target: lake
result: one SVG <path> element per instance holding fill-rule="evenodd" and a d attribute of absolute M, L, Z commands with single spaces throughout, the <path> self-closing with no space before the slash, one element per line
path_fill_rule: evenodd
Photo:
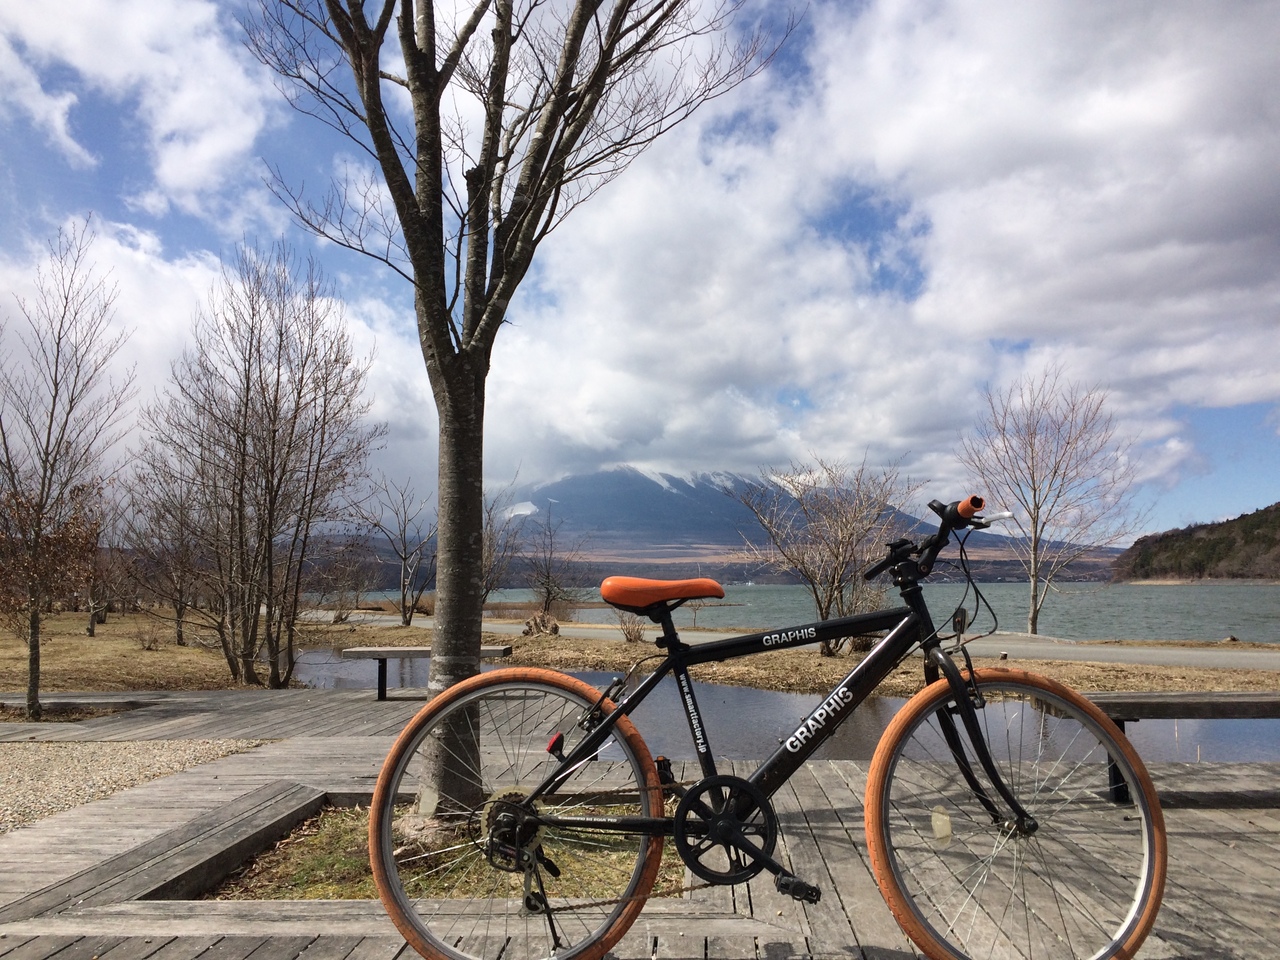
<path fill-rule="evenodd" d="M 699 683 L 694 685 L 715 756 L 727 759 L 764 759 L 820 701 L 822 696 Z M 1280 760 L 1280 719 L 1244 720 L 1147 720 L 1129 724 L 1126 733 L 1145 761 L 1223 762 L 1272 761 Z M 650 696 L 632 718 L 653 753 L 676 759 L 696 759 L 674 682 L 667 679 Z M 899 698 L 873 697 L 862 704 L 818 753 L 818 758 L 869 760 L 885 726 L 905 701 Z M 376 662 L 340 660 L 328 650 L 304 650 L 297 668 L 297 679 L 314 687 L 369 689 L 371 698 L 376 687 Z M 387 685 L 391 690 L 426 687 L 430 660 L 389 660 Z M 614 674 L 576 671 L 575 675 L 602 689 L 613 679 Z"/>
<path fill-rule="evenodd" d="M 1065 639 L 1220 640 L 1229 634 L 1247 642 L 1280 642 L 1280 585 L 1273 583 L 1219 581 L 1177 585 L 1065 583 L 1056 587 L 1041 615 L 1041 634 Z M 1131 724 L 1126 733 L 1148 761 L 1280 761 L 1280 720 L 1149 720 Z M 786 736 L 817 702 L 817 696 L 699 684 L 699 697 L 716 752 L 727 758 L 762 758 L 778 737 Z M 738 628 L 746 632 L 813 621 L 813 605 L 802 587 L 793 585 L 727 585 L 724 604 L 696 610 L 698 627 Z M 654 751 L 673 758 L 692 759 L 688 730 L 671 683 L 666 683 L 650 699 L 636 717 L 637 725 Z M 824 749 L 825 755 L 846 759 L 868 759 L 885 724 L 902 702 L 877 697 L 863 706 Z M 338 661 L 327 651 L 304 651 L 297 679 L 318 687 L 376 688 L 375 661 Z M 1002 582 L 979 585 L 1003 631 L 1025 631 L 1028 584 Z M 389 661 L 388 680 L 390 688 L 425 688 L 429 661 Z M 964 584 L 926 584 L 926 598 L 937 619 L 947 617 L 964 596 Z M 495 593 L 494 600 L 522 601 L 530 598 L 529 591 L 508 590 Z M 676 616 L 677 628 L 692 627 L 695 611 L 681 607 Z M 609 622 L 608 610 L 585 610 L 581 619 Z M 611 677 L 601 674 L 580 674 L 590 682 L 604 686 Z M 988 630 L 992 621 L 988 613 L 974 627 Z"/>
<path fill-rule="evenodd" d="M 1073 640 L 1116 639 L 1218 641 L 1229 635 L 1248 642 L 1280 642 L 1280 583 L 1246 581 L 1217 581 L 1175 585 L 1071 583 L 1057 584 L 1042 610 L 1039 631 L 1042 635 Z M 815 620 L 813 603 L 801 585 L 726 585 L 726 599 L 695 611 L 683 607 L 676 612 L 676 628 L 698 627 L 737 628 L 749 632 Z M 1000 630 L 1025 632 L 1029 584 L 1003 582 L 978 584 L 994 612 Z M 946 620 L 965 594 L 965 584 L 931 582 L 924 587 L 926 600 L 937 620 Z M 493 599 L 517 601 L 530 598 L 529 590 L 498 590 Z M 608 611 L 585 610 L 581 619 L 609 622 Z M 970 632 L 986 631 L 992 626 L 991 614 L 984 613 Z M 891 593 L 888 605 L 896 605 L 896 595 Z M 588 591 L 590 599 L 598 599 L 597 591 Z"/>

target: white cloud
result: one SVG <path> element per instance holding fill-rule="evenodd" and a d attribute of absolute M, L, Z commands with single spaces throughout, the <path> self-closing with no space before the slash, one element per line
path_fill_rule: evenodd
<path fill-rule="evenodd" d="M 565 224 L 543 250 L 536 294 L 526 290 L 499 342 L 490 390 L 491 464 L 521 459 L 525 474 L 569 472 L 591 463 L 627 460 L 645 466 L 740 469 L 807 454 L 906 456 L 907 469 L 941 477 L 955 470 L 950 445 L 977 413 L 979 389 L 1057 360 L 1072 377 L 1107 385 L 1127 422 L 1153 443 L 1150 460 L 1172 470 L 1194 459 L 1165 415 L 1173 407 L 1280 401 L 1275 344 L 1280 325 L 1280 181 L 1274 169 L 1280 146 L 1280 17 L 1274 4 L 1015 2 L 885 0 L 810 7 L 807 90 L 758 81 L 720 110 L 743 109 L 751 120 L 726 127 L 725 115 L 703 118 L 701 143 L 687 130 L 668 138 Z M 883 286 L 885 265 L 898 271 L 899 285 Z M 849 227 L 875 205 L 879 221 Z"/>
<path fill-rule="evenodd" d="M 879 0 L 857 4 L 818 0 L 786 55 L 803 69 L 765 74 L 664 139 L 550 236 L 499 337 L 488 387 L 488 477 L 531 481 L 626 461 L 650 472 L 743 470 L 805 456 L 899 458 L 912 475 L 957 480 L 953 442 L 976 416 L 981 388 L 1057 361 L 1070 376 L 1107 385 L 1124 423 L 1143 439 L 1149 477 L 1203 468 L 1178 408 L 1280 402 L 1275 344 L 1280 325 L 1280 181 L 1274 166 L 1280 147 L 1280 21 L 1275 3 L 1075 0 Z M 113 227 L 101 244 L 139 321 L 136 350 L 163 373 L 214 261 L 198 254 L 183 258 L 179 212 L 196 212 L 225 236 L 286 228 L 281 206 L 250 181 L 252 146 L 270 124 L 277 95 L 268 77 L 240 48 L 228 7 L 210 1 L 76 0 L 54 18 L 30 4 L 0 7 L 0 97 L 76 164 L 110 159 L 111 137 L 139 139 L 153 166 L 128 189 L 155 235 Z M 371 385 L 377 414 L 393 425 L 384 462 L 401 476 L 433 477 L 436 416 L 403 290 L 371 287 L 366 262 L 338 259 L 357 343 L 378 345 Z M 338 161 L 330 132 L 306 120 L 268 150 L 294 174 L 331 171 Z M 90 100 L 118 105 L 118 130 L 92 137 L 83 112 Z"/>
<path fill-rule="evenodd" d="M 75 105 L 79 97 L 62 71 L 70 67 L 85 89 L 131 109 L 145 131 L 146 148 L 152 162 L 151 181 L 134 199 L 152 215 L 162 214 L 172 204 L 189 213 L 201 211 L 210 194 L 234 179 L 268 118 L 268 104 L 277 95 L 261 69 L 242 51 L 229 9 L 205 0 L 169 0 L 161 5 L 144 0 L 77 0 L 59 5 L 54 16 L 46 5 L 6 3 L 0 10 L 0 75 L 21 81 L 5 95 L 39 121 L 67 157 L 83 165 L 89 150 L 76 139 Z M 126 135 L 135 117 L 122 117 Z"/>
<path fill-rule="evenodd" d="M 71 92 L 49 93 L 42 89 L 38 76 L 23 60 L 7 37 L 0 35 L 0 110 L 8 104 L 16 107 L 29 118 L 36 128 L 42 131 L 53 146 L 63 154 L 71 165 L 81 169 L 91 167 L 97 162 L 95 157 L 72 136 L 69 127 L 69 113 L 78 100 Z"/>

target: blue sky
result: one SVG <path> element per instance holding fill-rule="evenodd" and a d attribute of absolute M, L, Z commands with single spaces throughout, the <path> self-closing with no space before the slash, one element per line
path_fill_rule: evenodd
<path fill-rule="evenodd" d="M 1280 2 L 928 0 L 814 1 L 780 64 L 668 136 L 551 235 L 498 340 L 488 397 L 488 478 L 539 480 L 625 463 L 671 473 L 752 469 L 810 455 L 900 462 L 910 475 L 931 480 L 926 496 L 948 496 L 964 486 L 955 441 L 975 420 L 983 388 L 1058 363 L 1069 377 L 1106 387 L 1124 432 L 1135 439 L 1152 530 L 1232 516 L 1280 501 L 1280 68 Z M 53 18 L 38 4 L 4 4 L 0 17 L 0 308 L 12 321 L 44 243 L 61 225 L 93 213 L 99 265 L 113 273 L 144 400 L 161 384 L 224 254 L 243 238 L 289 237 L 302 253 L 316 253 L 339 283 L 356 345 L 374 353 L 374 410 L 392 429 L 378 465 L 426 490 L 433 486 L 435 418 L 403 285 L 359 256 L 320 244 L 297 229 L 263 183 L 267 163 L 281 165 L 292 181 L 318 185 L 357 154 L 337 136 L 291 110 L 240 40 L 237 4 L 202 0 L 66 0 Z"/>

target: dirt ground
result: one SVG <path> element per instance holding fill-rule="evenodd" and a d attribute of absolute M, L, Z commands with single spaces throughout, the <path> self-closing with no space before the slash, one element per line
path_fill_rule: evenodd
<path fill-rule="evenodd" d="M 61 614 L 46 620 L 42 650 L 41 688 L 44 693 L 145 690 L 224 689 L 236 686 L 218 648 L 200 645 L 177 647 L 167 629 L 143 615 L 113 616 L 87 638 L 83 614 Z M 998 664 L 1041 672 L 1083 691 L 1180 690 L 1280 690 L 1280 671 L 1212 669 L 1044 660 L 974 660 L 979 667 Z M 814 649 L 775 651 L 726 663 L 702 665 L 694 670 L 696 680 L 798 692 L 827 692 L 857 661 L 847 656 L 823 659 Z M 512 637 L 486 634 L 485 642 L 511 644 L 514 654 L 503 664 L 621 672 L 657 651 L 650 642 L 630 644 L 619 640 L 591 640 L 562 637 Z M 314 624 L 303 628 L 305 646 L 337 648 L 362 645 L 422 645 L 430 642 L 430 633 L 418 628 L 375 624 Z M 27 650 L 24 642 L 10 633 L 0 635 L 0 690 L 18 694 L 26 689 Z M 918 662 L 902 666 L 880 689 L 885 695 L 906 696 L 920 687 L 921 672 Z"/>

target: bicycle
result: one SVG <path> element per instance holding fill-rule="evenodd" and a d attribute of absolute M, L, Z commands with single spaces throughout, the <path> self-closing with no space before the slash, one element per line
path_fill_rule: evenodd
<path fill-rule="evenodd" d="M 864 817 L 872 867 L 881 892 L 905 934 L 930 958 L 1130 958 L 1153 926 L 1163 891 L 1167 857 L 1164 823 L 1154 787 L 1137 753 L 1111 721 L 1084 697 L 1051 679 L 1012 669 L 974 669 L 964 646 L 962 670 L 933 624 L 919 586 L 954 533 L 988 526 L 978 496 L 949 504 L 931 503 L 941 526 L 921 541 L 897 540 L 865 578 L 890 572 L 904 607 L 689 646 L 678 639 L 671 612 L 688 600 L 724 597 L 723 587 L 709 579 L 658 581 L 613 576 L 601 585 L 607 602 L 661 624 L 659 665 L 629 693 L 622 677 L 602 691 L 562 673 L 539 668 L 505 668 L 478 675 L 439 694 L 408 724 L 386 759 L 371 803 L 370 856 L 380 897 L 406 942 L 431 960 L 538 958 L 597 960 L 621 939 L 650 896 L 668 836 L 688 873 L 708 884 L 742 883 L 768 869 L 779 892 L 803 902 L 818 903 L 822 890 L 775 859 L 778 823 L 770 798 L 879 684 L 917 648 L 923 656 L 926 685 L 894 716 L 875 749 L 867 777 Z M 749 777 L 719 773 L 688 672 L 698 664 L 867 634 L 882 635 L 860 662 Z M 667 674 L 675 678 L 702 777 L 677 784 L 668 761 L 652 756 L 629 716 Z"/>

